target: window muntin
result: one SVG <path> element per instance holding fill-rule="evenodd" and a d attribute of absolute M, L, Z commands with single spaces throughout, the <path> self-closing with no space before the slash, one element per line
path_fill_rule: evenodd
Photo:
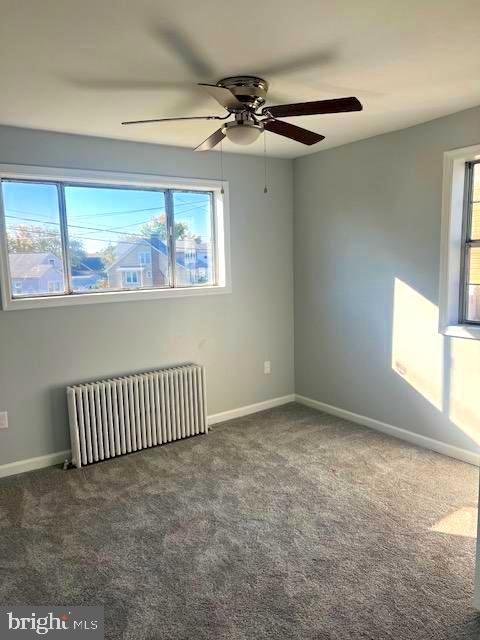
<path fill-rule="evenodd" d="M 461 277 L 462 283 L 461 308 L 460 315 L 462 322 L 480 324 L 480 162 L 466 162 L 465 169 L 465 198 L 463 232 L 462 261 L 462 273 Z"/>
<path fill-rule="evenodd" d="M 43 289 L 33 293 L 26 286 L 23 272 L 10 273 L 11 297 L 74 295 L 144 289 L 166 289 L 218 284 L 215 279 L 214 213 L 212 192 L 99 185 L 71 184 L 63 181 L 48 183 L 36 181 L 10 179 L 2 181 L 2 189 L 8 245 L 16 241 L 15 227 L 24 223 L 41 225 L 39 235 L 55 239 L 56 254 L 46 257 L 49 268 L 56 270 L 62 278 L 60 290 L 49 276 Z M 36 206 L 28 213 L 36 214 L 29 218 L 9 218 L 18 200 L 17 190 L 38 188 L 52 188 L 50 217 L 44 221 L 45 213 L 39 216 Z M 173 256 L 172 248 L 177 242 L 179 250 Z M 128 266 L 134 275 L 124 276 Z M 30 197 L 30 203 L 35 206 L 35 197 Z M 203 237 L 199 247 L 199 229 Z M 201 261 L 195 257 L 202 251 Z M 169 240 L 175 235 L 176 242 Z"/>

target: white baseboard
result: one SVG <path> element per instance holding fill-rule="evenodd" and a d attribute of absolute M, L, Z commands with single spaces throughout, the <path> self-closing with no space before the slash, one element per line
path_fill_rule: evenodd
<path fill-rule="evenodd" d="M 61 463 L 66 459 L 70 459 L 71 455 L 70 449 L 60 452 L 0 465 L 0 478 L 50 466 Z M 295 395 L 291 394 L 285 396 L 279 397 L 216 414 L 208 416 L 208 425 L 214 425 L 232 419 L 244 416 L 295 401 Z"/>
<path fill-rule="evenodd" d="M 358 414 L 297 394 L 291 394 L 248 405 L 208 416 L 208 425 L 213 425 L 233 419 L 256 413 L 264 410 L 280 406 L 295 401 L 318 410 L 362 425 L 406 441 L 476 466 L 480 466 L 480 455 L 470 451 L 430 438 L 426 437 L 404 429 Z M 66 450 L 33 458 L 0 465 L 0 478 L 50 466 L 61 463 L 71 455 L 69 450 Z"/>
<path fill-rule="evenodd" d="M 70 459 L 70 450 L 66 450 L 37 457 L 0 465 L 0 478 L 25 472 L 43 468 L 63 463 L 65 459 Z"/>
<path fill-rule="evenodd" d="M 295 401 L 295 394 L 291 394 L 275 398 L 268 400 L 226 411 L 208 416 L 208 425 L 214 425 L 226 421 L 262 411 L 268 409 L 283 405 Z"/>
<path fill-rule="evenodd" d="M 476 466 L 480 466 L 480 455 L 465 449 L 454 446 L 386 423 L 355 413 L 297 394 L 296 401 L 300 403 L 323 412 L 351 421 L 411 443 Z"/>

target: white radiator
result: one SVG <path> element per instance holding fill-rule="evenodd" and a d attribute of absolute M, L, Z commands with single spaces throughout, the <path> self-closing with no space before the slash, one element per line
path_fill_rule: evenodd
<path fill-rule="evenodd" d="M 79 468 L 84 465 L 199 434 L 208 433 L 204 367 L 193 364 L 186 365 L 67 387 L 67 394 L 73 465 Z"/>

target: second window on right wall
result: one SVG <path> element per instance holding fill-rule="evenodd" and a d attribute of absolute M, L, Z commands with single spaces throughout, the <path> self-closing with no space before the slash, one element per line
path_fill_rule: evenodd
<path fill-rule="evenodd" d="M 460 317 L 462 322 L 480 324 L 480 162 L 466 162 L 464 216 L 463 227 L 462 262 L 461 278 Z"/>

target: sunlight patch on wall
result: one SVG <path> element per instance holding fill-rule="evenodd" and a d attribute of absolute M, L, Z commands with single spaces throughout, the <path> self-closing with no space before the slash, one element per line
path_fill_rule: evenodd
<path fill-rule="evenodd" d="M 438 409 L 442 411 L 443 375 L 443 338 L 438 331 L 438 307 L 400 279 L 395 278 L 394 295 L 394 310 L 392 352 L 392 369 L 402 376 L 405 380 Z"/>
<path fill-rule="evenodd" d="M 452 513 L 447 515 L 431 527 L 430 531 L 452 535 L 467 537 L 476 538 L 478 510 L 474 507 L 463 507 Z"/>
<path fill-rule="evenodd" d="M 457 425 L 476 443 L 480 445 L 480 404 L 479 400 L 480 380 L 480 341 L 474 340 L 460 340 L 451 340 L 450 383 L 450 419 Z"/>

